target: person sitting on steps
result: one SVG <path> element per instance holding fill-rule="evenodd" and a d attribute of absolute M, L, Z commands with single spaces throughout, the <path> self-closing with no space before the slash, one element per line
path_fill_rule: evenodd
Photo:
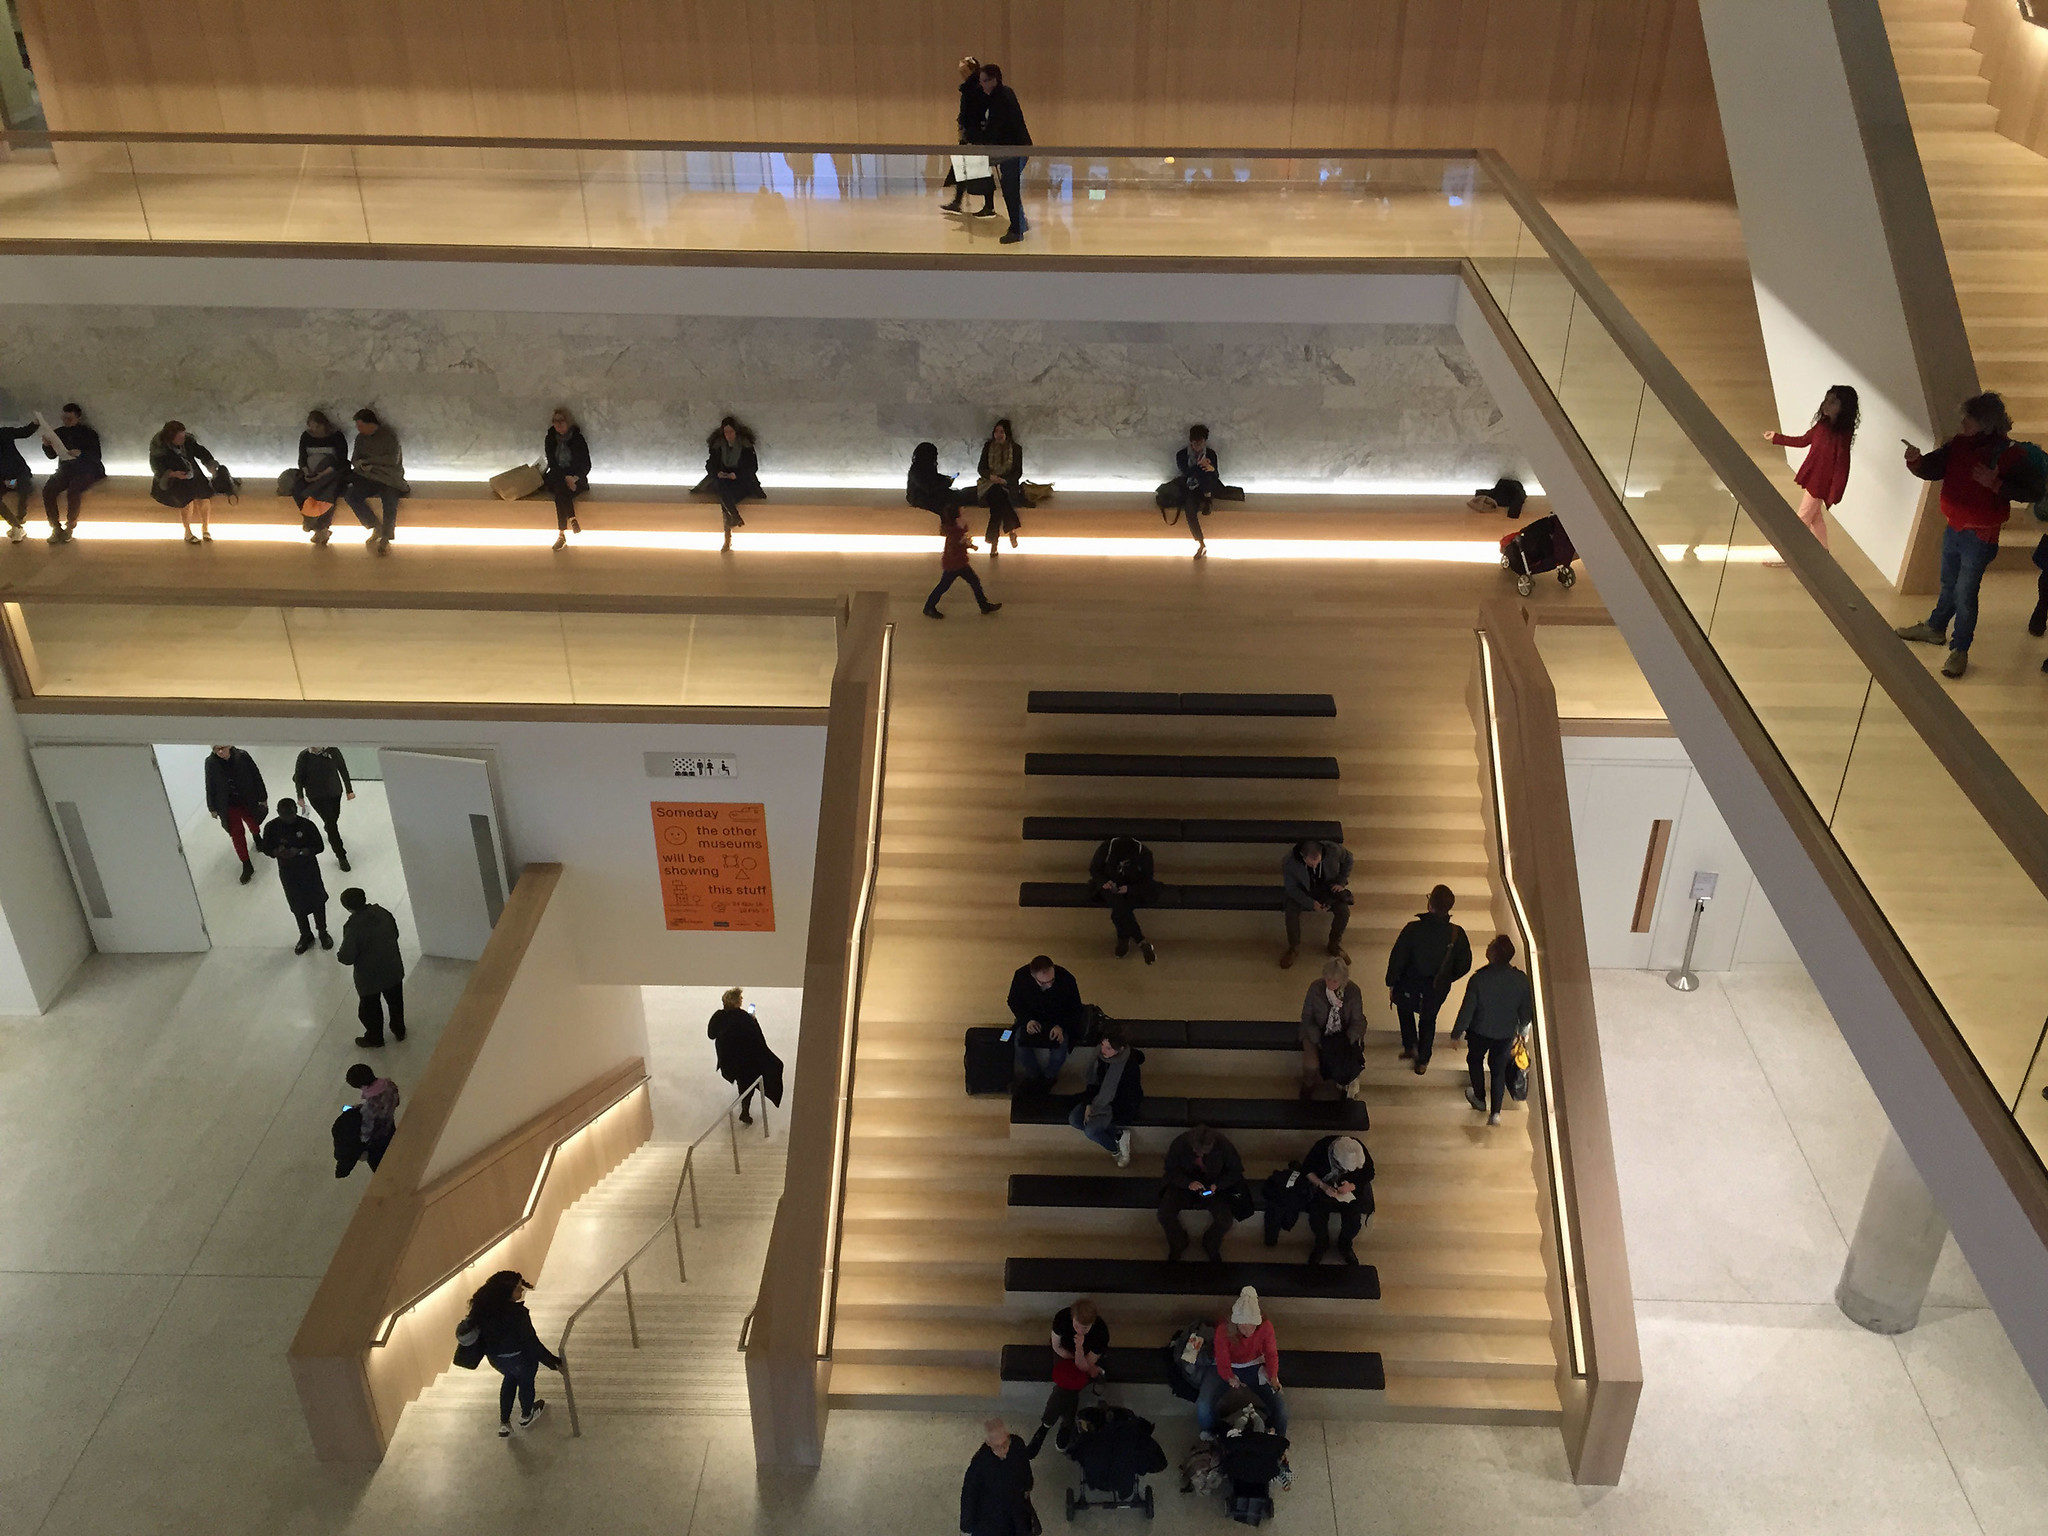
<path fill-rule="evenodd" d="M 1000 554 L 999 538 L 1007 532 L 1012 549 L 1017 548 L 1017 532 L 1022 524 L 1015 508 L 1030 504 L 1023 485 L 1024 446 L 1014 440 L 1010 420 L 998 418 L 982 448 L 977 467 L 977 496 L 989 510 L 985 537 L 987 550 L 992 559 Z"/>
<path fill-rule="evenodd" d="M 1343 960 L 1332 957 L 1326 962 L 1319 980 L 1310 984 L 1302 1004 L 1298 1035 L 1302 1056 L 1300 1098 L 1343 1098 L 1363 1070 L 1363 1039 L 1366 1029 L 1361 991 Z"/>
<path fill-rule="evenodd" d="M 1027 1083 L 1048 1088 L 1056 1081 L 1072 1049 L 1080 1042 L 1085 1026 L 1085 1011 L 1074 975 L 1042 953 L 1014 972 L 1006 1003 L 1013 1018 L 1015 1060 Z"/>
<path fill-rule="evenodd" d="M 1286 1434 L 1287 1409 L 1278 1371 L 1277 1339 L 1271 1322 L 1263 1318 L 1256 1289 L 1243 1287 L 1225 1319 L 1218 1321 L 1213 1340 L 1214 1372 L 1203 1380 L 1196 1406 L 1198 1428 L 1204 1439 L 1215 1439 L 1218 1425 L 1218 1405 L 1227 1394 L 1242 1385 L 1260 1401 L 1275 1433 Z"/>
<path fill-rule="evenodd" d="M 724 538 L 721 552 L 731 551 L 733 531 L 745 526 L 737 503 L 747 499 L 765 499 L 765 490 L 761 487 L 756 442 L 753 432 L 734 417 L 724 416 L 707 441 L 706 484 L 720 500 Z"/>
<path fill-rule="evenodd" d="M 1223 483 L 1220 473 L 1220 458 L 1211 446 L 1207 425 L 1195 424 L 1189 428 L 1188 444 L 1175 453 L 1176 477 L 1160 486 L 1154 497 L 1162 513 L 1172 512 L 1185 518 L 1189 532 L 1196 542 L 1195 558 L 1207 558 L 1207 547 L 1200 521 L 1201 516 L 1212 509 L 1214 498 L 1243 495 Z"/>
<path fill-rule="evenodd" d="M 1349 921 L 1352 899 L 1349 884 L 1354 858 L 1342 844 L 1309 839 L 1296 844 L 1282 859 L 1283 909 L 1287 946 L 1279 962 L 1281 968 L 1291 967 L 1300 955 L 1302 914 L 1311 911 L 1328 911 L 1331 918 L 1326 952 L 1348 964 L 1351 959 L 1340 943 Z"/>
<path fill-rule="evenodd" d="M 1356 1265 L 1361 1262 L 1354 1248 L 1355 1238 L 1375 1208 L 1371 1187 L 1374 1171 L 1371 1155 L 1357 1137 L 1336 1134 L 1314 1143 L 1300 1165 L 1313 1190 L 1305 1211 L 1312 1241 L 1307 1263 L 1318 1264 L 1330 1248 L 1329 1219 L 1333 1213 L 1339 1217 L 1338 1252 L 1345 1264 Z"/>
<path fill-rule="evenodd" d="M 1161 888 L 1154 876 L 1154 858 L 1151 850 L 1135 837 L 1113 836 L 1099 845 L 1090 862 L 1090 882 L 1094 900 L 1110 907 L 1116 939 L 1115 955 L 1120 958 L 1127 956 L 1131 944 L 1135 943 L 1148 966 L 1156 961 L 1156 949 L 1145 937 L 1134 910 L 1156 900 Z"/>
<path fill-rule="evenodd" d="M 1141 1111 L 1143 1096 L 1141 1069 L 1145 1053 L 1125 1043 L 1120 1030 L 1111 1023 L 1104 1028 L 1089 1066 L 1086 1091 L 1070 1111 L 1069 1124 L 1114 1156 L 1119 1167 L 1129 1166 L 1132 1137 L 1129 1127 Z"/>
<path fill-rule="evenodd" d="M 1202 1241 L 1210 1262 L 1222 1262 L 1222 1241 L 1237 1219 L 1233 1204 L 1242 1197 L 1245 1179 L 1243 1160 L 1232 1142 L 1205 1124 L 1197 1124 L 1174 1140 L 1167 1150 L 1157 1216 L 1166 1236 L 1168 1261 L 1179 1260 L 1188 1245 L 1188 1235 L 1180 1219 L 1183 1211 L 1208 1212 L 1210 1223 Z"/>

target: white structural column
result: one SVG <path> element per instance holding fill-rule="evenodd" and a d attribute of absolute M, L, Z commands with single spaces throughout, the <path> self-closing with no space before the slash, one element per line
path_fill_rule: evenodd
<path fill-rule="evenodd" d="M 1896 1133 L 1889 1132 L 1870 1184 L 1835 1297 L 1843 1312 L 1859 1325 L 1878 1333 L 1897 1334 L 1914 1329 L 1949 1228 Z"/>
<path fill-rule="evenodd" d="M 1895 584 L 1905 577 L 1925 488 L 1902 469 L 1901 437 L 1924 447 L 1946 435 L 1961 399 L 1976 390 L 1976 375 L 1877 0 L 1701 0 L 1700 8 L 1780 418 L 1786 429 L 1803 432 L 1829 385 L 1856 386 L 1864 411 L 1848 491 L 1835 515 L 1865 553 Z M 1727 423 L 1738 437 L 1775 423 Z"/>
<path fill-rule="evenodd" d="M 93 946 L 36 774 L 12 700 L 0 686 L 0 1014 L 40 1014 L 50 1005 Z"/>

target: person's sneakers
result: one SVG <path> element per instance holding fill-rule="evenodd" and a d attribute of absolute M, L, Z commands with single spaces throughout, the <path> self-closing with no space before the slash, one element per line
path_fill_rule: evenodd
<path fill-rule="evenodd" d="M 1289 946 L 1283 953 L 1278 963 L 1281 969 L 1291 968 L 1297 961 L 1299 957 L 1299 949 L 1295 946 Z"/>
<path fill-rule="evenodd" d="M 1055 1431 L 1054 1442 L 1056 1450 L 1064 1452 L 1068 1447 L 1071 1441 L 1071 1431 L 1067 1422 L 1062 1420 Z M 1041 1426 L 1041 1435 L 1045 1426 Z"/>
<path fill-rule="evenodd" d="M 373 547 L 376 554 L 381 556 L 387 553 L 391 542 L 389 535 L 379 533 Z"/>
<path fill-rule="evenodd" d="M 253 879 L 254 871 L 252 862 L 245 858 L 242 862 L 242 868 L 238 883 L 247 884 Z"/>
<path fill-rule="evenodd" d="M 572 516 L 569 521 L 569 531 L 576 534 L 580 535 L 583 531 L 580 526 L 580 522 L 576 517 Z"/>
<path fill-rule="evenodd" d="M 553 551 L 560 551 L 566 548 L 568 536 L 566 530 L 558 531 L 558 536 L 552 547 Z"/>
<path fill-rule="evenodd" d="M 373 1037 L 366 1034 L 356 1038 L 354 1043 L 361 1048 L 381 1048 L 386 1043 L 382 1037 Z M 393 1034 L 398 1034 L 398 1039 L 404 1037 L 395 1030 Z"/>
<path fill-rule="evenodd" d="M 1968 652 L 1960 649 L 1950 649 L 1940 670 L 1943 676 L 1952 679 L 1962 678 L 1968 669 Z"/>
<path fill-rule="evenodd" d="M 924 616 L 933 619 L 943 620 L 945 616 L 940 610 L 930 606 L 926 606 L 921 610 Z"/>
<path fill-rule="evenodd" d="M 1498 1126 L 1501 1122 L 1500 1114 L 1498 1111 L 1490 1112 L 1487 1122 L 1489 1126 Z"/>
<path fill-rule="evenodd" d="M 1341 1243 L 1338 1249 L 1340 1257 L 1345 1264 L 1353 1266 L 1359 1266 L 1361 1261 L 1351 1243 Z"/>
<path fill-rule="evenodd" d="M 319 946 L 324 950 L 330 950 L 334 949 L 334 943 L 329 933 L 323 930 L 318 935 Z"/>
<path fill-rule="evenodd" d="M 999 611 L 1003 605 L 999 602 L 989 602 L 980 605 L 980 612 L 985 616 Z"/>
<path fill-rule="evenodd" d="M 1025 238 L 1024 231 L 1013 229 L 1005 232 L 999 239 L 999 243 L 1006 244 L 1019 243 Z"/>
<path fill-rule="evenodd" d="M 522 1414 L 519 1420 L 519 1426 L 523 1429 L 531 1426 L 545 1411 L 547 1404 L 545 1399 L 536 1398 L 530 1410 Z"/>
<path fill-rule="evenodd" d="M 64 544 L 70 542 L 73 537 L 72 531 L 68 529 L 53 528 L 46 542 L 53 544 Z"/>
<path fill-rule="evenodd" d="M 1912 625 L 1896 627 L 1894 633 L 1900 638 L 1910 642 L 1936 644 L 1946 643 L 1946 629 L 1938 629 L 1923 621 Z"/>
<path fill-rule="evenodd" d="M 1463 1090 L 1468 1103 L 1474 1110 L 1484 1111 L 1486 1107 L 1485 1102 L 1469 1084 Z"/>
<path fill-rule="evenodd" d="M 12 543 L 20 543 L 26 541 L 27 533 L 23 526 L 16 524 L 9 524 L 7 534 L 8 541 Z"/>
<path fill-rule="evenodd" d="M 336 855 L 338 866 L 341 872 L 346 873 L 351 872 L 351 866 L 345 853 L 337 851 Z"/>
<path fill-rule="evenodd" d="M 1120 959 L 1128 956 L 1130 946 L 1128 938 L 1119 934 L 1116 942 L 1115 951 L 1115 956 Z"/>
<path fill-rule="evenodd" d="M 1155 963 L 1157 957 L 1155 949 L 1151 942 L 1141 940 L 1139 946 L 1140 953 L 1144 961 L 1148 965 Z"/>
<path fill-rule="evenodd" d="M 392 1037 L 398 1041 L 403 1042 L 406 1038 L 406 1030 L 405 1026 L 394 1021 L 389 1027 Z"/>
<path fill-rule="evenodd" d="M 293 951 L 295 955 L 302 955 L 314 945 L 314 938 L 310 935 L 302 935 L 296 944 Z"/>
<path fill-rule="evenodd" d="M 378 532 L 372 531 L 366 538 L 364 542 L 366 548 L 374 551 L 379 537 Z"/>
<path fill-rule="evenodd" d="M 331 540 L 331 529 L 321 528 L 313 532 L 311 542 L 314 547 L 325 547 Z"/>
<path fill-rule="evenodd" d="M 1115 1156 L 1117 1164 L 1120 1168 L 1129 1166 L 1132 1153 L 1132 1132 L 1127 1129 L 1120 1134 Z"/>
<path fill-rule="evenodd" d="M 972 210 L 972 216 L 976 218 L 991 218 L 996 216 L 996 211 L 992 197 L 984 206 L 978 209 Z"/>
<path fill-rule="evenodd" d="M 512 1428 L 509 1421 L 501 1421 L 497 1433 L 499 1438 L 509 1438 L 512 1433 Z"/>

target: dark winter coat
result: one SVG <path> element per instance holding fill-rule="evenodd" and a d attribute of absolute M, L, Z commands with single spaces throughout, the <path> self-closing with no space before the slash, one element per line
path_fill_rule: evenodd
<path fill-rule="evenodd" d="M 1114 836 L 1099 845 L 1090 862 L 1090 884 L 1097 900 L 1106 899 L 1102 887 L 1107 883 L 1127 886 L 1132 898 L 1146 898 L 1152 895 L 1155 884 L 1153 852 L 1136 838 Z"/>
<path fill-rule="evenodd" d="M 303 749 L 294 762 L 293 785 L 310 799 L 337 800 L 352 790 L 352 781 L 339 748 L 330 747 L 322 749 Z"/>
<path fill-rule="evenodd" d="M 1467 932 L 1446 914 L 1423 912 L 1403 927 L 1391 951 L 1384 981 L 1389 988 L 1428 983 L 1443 991 L 1471 970 L 1472 953 Z"/>
<path fill-rule="evenodd" d="M 707 454 L 704 488 L 717 495 L 723 489 L 738 499 L 765 499 L 765 492 L 759 480 L 758 458 L 754 445 L 743 438 L 739 442 L 738 461 L 731 471 L 737 479 L 723 482 L 719 477 L 728 471 L 723 461 L 720 442 L 712 443 Z"/>
<path fill-rule="evenodd" d="M 374 903 L 367 903 L 346 918 L 337 954 L 338 962 L 352 967 L 355 987 L 360 997 L 384 992 L 400 984 L 405 974 L 398 927 L 394 917 L 386 908 Z"/>
<path fill-rule="evenodd" d="M 1117 1091 L 1111 1102 L 1111 1120 L 1114 1125 L 1127 1126 L 1133 1123 L 1141 1111 L 1143 1102 L 1142 1069 L 1145 1053 L 1136 1047 L 1126 1047 L 1130 1058 L 1117 1085 Z M 1090 1054 L 1086 1090 L 1081 1101 L 1085 1104 L 1092 1101 L 1103 1080 L 1104 1075 L 1112 1064 L 1097 1053 Z"/>
<path fill-rule="evenodd" d="M 1218 1194 L 1227 1196 L 1229 1190 L 1245 1182 L 1245 1173 L 1241 1155 L 1227 1138 L 1218 1133 L 1205 1159 L 1198 1161 L 1190 1132 L 1184 1132 L 1171 1143 L 1165 1155 L 1164 1168 L 1164 1187 L 1192 1194 L 1187 1185 L 1197 1180 L 1215 1187 Z"/>
<path fill-rule="evenodd" d="M 218 461 L 189 431 L 182 445 L 163 443 L 151 449 L 148 459 L 152 477 L 150 496 L 160 504 L 181 509 L 196 500 L 211 498 L 214 492 L 207 473 L 219 468 Z M 177 471 L 185 471 L 186 478 L 173 478 Z"/>
<path fill-rule="evenodd" d="M 89 474 L 95 479 L 105 477 L 100 438 L 97 430 L 81 422 L 73 425 L 61 425 L 54 430 L 61 447 L 77 456 L 63 461 L 74 467 L 74 473 Z M 57 458 L 58 454 L 45 444 L 46 457 Z"/>
<path fill-rule="evenodd" d="M 561 482 L 565 476 L 580 480 L 578 490 L 586 489 L 591 468 L 591 457 L 581 428 L 572 425 L 567 434 L 558 433 L 551 425 L 544 437 L 542 464 L 544 480 L 552 484 Z"/>
<path fill-rule="evenodd" d="M 1014 972 L 1006 1003 L 1023 1044 L 1022 1032 L 1027 1021 L 1035 1020 L 1047 1029 L 1058 1027 L 1064 1031 L 1068 1046 L 1078 1045 L 1084 1031 L 1085 1011 L 1076 980 L 1070 971 L 1055 964 L 1051 986 L 1042 990 L 1033 978 L 1027 964 Z"/>
<path fill-rule="evenodd" d="M 539 1339 L 526 1305 L 514 1302 L 499 1312 L 483 1318 L 469 1317 L 463 1327 L 475 1326 L 479 1334 L 478 1342 L 487 1357 L 530 1357 L 553 1369 L 560 1370 L 561 1360 Z"/>
<path fill-rule="evenodd" d="M 204 775 L 206 806 L 214 816 L 223 816 L 230 807 L 239 805 L 260 816 L 267 807 L 267 787 L 252 756 L 237 746 L 226 760 L 211 751 L 206 755 Z"/>
<path fill-rule="evenodd" d="M 737 1088 L 746 1088 L 758 1079 L 762 1081 L 764 1097 L 779 1107 L 782 1103 L 784 1064 L 767 1044 L 757 1018 L 744 1009 L 720 1009 L 709 1018 L 706 1036 L 714 1043 L 718 1074 Z"/>
<path fill-rule="evenodd" d="M 349 446 L 346 436 L 337 429 L 323 436 L 308 431 L 302 432 L 298 445 L 297 471 L 292 493 L 295 503 L 302 508 L 308 499 L 329 503 L 338 502 L 348 476 Z"/>
<path fill-rule="evenodd" d="M 1029 1536 L 1039 1526 L 1029 1500 L 1034 1481 L 1031 1465 L 1032 1448 L 1020 1437 L 1011 1435 L 1006 1455 L 1000 1458 L 985 1444 L 976 1450 L 962 1484 L 960 1530 L 967 1536 Z"/>
<path fill-rule="evenodd" d="M 264 827 L 257 842 L 260 851 L 276 860 L 280 881 L 293 914 L 311 914 L 323 910 L 327 897 L 317 858 L 326 846 L 312 818 L 295 814 L 274 816 Z"/>
<path fill-rule="evenodd" d="M 1032 145 L 1032 141 L 1015 91 L 1005 83 L 997 86 L 993 92 L 985 93 L 979 123 L 970 136 L 970 142 L 981 145 L 1004 147 Z"/>
<path fill-rule="evenodd" d="M 17 440 L 36 436 L 41 429 L 36 422 L 31 421 L 20 427 L 0 428 L 0 483 L 10 483 L 30 477 L 29 466 L 15 446 Z"/>

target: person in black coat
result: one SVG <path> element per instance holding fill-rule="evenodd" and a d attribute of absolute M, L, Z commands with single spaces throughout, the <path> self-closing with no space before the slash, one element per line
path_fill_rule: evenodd
<path fill-rule="evenodd" d="M 1004 84 L 1000 65 L 983 63 L 977 76 L 985 99 L 981 119 L 971 139 L 979 145 L 1009 148 L 1031 145 L 1032 141 L 1015 91 Z M 995 158 L 993 167 L 1000 184 L 1009 224 L 1000 243 L 1020 242 L 1030 226 L 1023 213 L 1021 180 L 1027 157 L 1018 155 Z"/>
<path fill-rule="evenodd" d="M 258 766 L 247 751 L 229 744 L 214 745 L 204 764 L 205 801 L 210 814 L 223 824 L 242 867 L 239 883 L 248 884 L 254 873 L 246 838 L 258 837 L 268 808 L 267 789 Z"/>
<path fill-rule="evenodd" d="M 706 479 L 700 486 L 712 491 L 720 501 L 724 533 L 723 550 L 731 550 L 733 530 L 745 526 L 737 504 L 744 499 L 766 499 L 760 480 L 755 435 L 742 423 L 728 414 L 707 439 Z"/>
<path fill-rule="evenodd" d="M 303 954 L 315 943 L 315 927 L 321 949 L 334 948 L 326 922 L 327 895 L 317 860 L 325 845 L 311 820 L 298 814 L 295 801 L 283 797 L 277 802 L 275 815 L 265 827 L 258 841 L 259 850 L 276 861 L 282 887 L 300 933 L 294 954 Z"/>
<path fill-rule="evenodd" d="M 938 464 L 937 445 L 927 441 L 915 445 L 906 481 L 906 501 L 912 506 L 935 513 L 943 523 L 962 508 L 977 503 L 976 492 L 954 489 L 955 475 L 941 473 Z"/>
<path fill-rule="evenodd" d="M 322 410 L 309 411 L 305 430 L 301 433 L 291 495 L 302 515 L 302 530 L 310 534 L 313 546 L 324 546 L 330 541 L 333 513 L 342 496 L 349 466 L 349 442 Z"/>
<path fill-rule="evenodd" d="M 569 532 L 582 532 L 574 508 L 575 498 L 587 492 L 591 458 L 583 433 L 566 408 L 556 408 L 543 443 L 543 485 L 554 501 L 558 523 L 558 536 L 552 548 L 558 551 L 565 547 Z"/>
<path fill-rule="evenodd" d="M 403 990 L 405 972 L 397 922 L 388 909 L 368 901 L 364 890 L 349 886 L 338 897 L 347 915 L 336 960 L 352 968 L 352 978 L 358 997 L 358 1016 L 365 1032 L 354 1042 L 360 1047 L 375 1048 L 384 1045 L 387 1012 L 390 1035 L 402 1043 L 406 1037 Z"/>
<path fill-rule="evenodd" d="M 1229 1140 L 1208 1126 L 1199 1124 L 1175 1139 L 1165 1155 L 1164 1174 L 1157 1215 L 1166 1235 L 1169 1261 L 1178 1260 L 1188 1245 L 1188 1235 L 1179 1217 L 1184 1210 L 1206 1211 L 1211 1219 L 1202 1243 L 1210 1262 L 1222 1262 L 1222 1240 L 1237 1219 L 1232 1205 L 1245 1181 L 1243 1159 Z"/>
<path fill-rule="evenodd" d="M 495 1272 L 472 1296 L 469 1312 L 456 1331 L 458 1345 L 478 1350 L 504 1378 L 501 1385 L 499 1437 L 511 1435 L 511 1413 L 516 1392 L 521 1412 L 520 1428 L 528 1427 L 545 1411 L 546 1401 L 535 1396 L 535 1377 L 541 1364 L 560 1373 L 563 1363 L 539 1338 L 522 1298 L 532 1287 L 517 1270 Z"/>
<path fill-rule="evenodd" d="M 721 1008 L 708 1019 L 707 1036 L 714 1044 L 718 1074 L 737 1088 L 745 1088 L 740 1105 L 740 1123 L 752 1125 L 751 1106 L 755 1082 L 760 1081 L 763 1098 L 779 1107 L 782 1103 L 784 1064 L 767 1044 L 756 1016 L 744 1006 L 743 989 L 734 987 L 721 994 Z"/>
<path fill-rule="evenodd" d="M 1324 1137 L 1312 1146 L 1300 1166 L 1313 1192 L 1307 1199 L 1306 1212 L 1312 1243 L 1307 1263 L 1318 1264 L 1330 1247 L 1329 1220 L 1333 1213 L 1339 1217 L 1338 1251 L 1345 1264 L 1356 1265 L 1361 1262 L 1352 1245 L 1362 1226 L 1375 1210 L 1371 1185 L 1375 1172 L 1370 1153 L 1359 1138 L 1347 1135 Z"/>
<path fill-rule="evenodd" d="M 1196 558 L 1206 558 L 1206 543 L 1199 517 L 1210 510 L 1216 495 L 1229 493 L 1220 476 L 1220 457 L 1209 443 L 1209 430 L 1203 423 L 1190 426 L 1188 444 L 1175 453 L 1176 478 L 1161 485 L 1155 496 L 1162 513 L 1177 510 L 1185 515 L 1187 526 L 1197 545 Z"/>
<path fill-rule="evenodd" d="M 1058 1078 L 1068 1056 L 1083 1037 L 1086 1013 L 1074 974 L 1040 954 L 1014 972 L 1006 1003 L 1012 1015 L 1017 1066 L 1027 1078 L 1050 1084 Z"/>
<path fill-rule="evenodd" d="M 1017 545 L 1017 531 L 1022 525 L 1015 508 L 1030 503 L 1023 487 L 1024 446 L 1015 440 L 1009 419 L 997 419 L 983 445 L 977 465 L 977 496 L 990 509 L 985 537 L 991 558 L 999 554 L 999 536 L 1007 531 L 1013 550 Z"/>
<path fill-rule="evenodd" d="M 1119 958 L 1127 956 L 1131 944 L 1136 943 L 1145 962 L 1150 965 L 1156 958 L 1155 948 L 1144 936 L 1134 910 L 1156 900 L 1161 886 L 1154 876 L 1154 859 L 1151 850 L 1135 837 L 1117 836 L 1100 843 L 1090 863 L 1090 882 L 1095 900 L 1110 907 L 1117 939 L 1115 953 Z"/>
<path fill-rule="evenodd" d="M 150 495 L 156 502 L 180 512 L 186 544 L 194 545 L 211 541 L 209 522 L 215 475 L 222 469 L 217 460 L 188 430 L 181 421 L 167 421 L 149 443 L 148 458 L 152 479 Z M 194 534 L 191 521 L 196 510 L 201 532 Z"/>
<path fill-rule="evenodd" d="M 84 493 L 106 477 L 99 434 L 85 422 L 82 406 L 74 402 L 63 405 L 60 424 L 55 431 L 58 447 L 52 448 L 46 440 L 44 447 L 46 456 L 62 460 L 43 486 L 43 502 L 51 530 L 50 543 L 68 543 L 76 529 Z M 61 493 L 66 503 L 66 520 L 60 524 L 58 516 L 58 500 Z"/>
<path fill-rule="evenodd" d="M 1031 1462 L 1043 1442 L 1043 1430 L 1028 1444 L 1009 1432 L 1003 1420 L 996 1418 L 985 1421 L 985 1439 L 972 1458 L 962 1483 L 960 1529 L 964 1536 L 1034 1536 L 1041 1526 L 1029 1498 L 1034 1484 Z"/>
<path fill-rule="evenodd" d="M 335 856 L 341 872 L 350 872 L 351 868 L 338 824 L 343 799 L 354 800 L 355 794 L 345 758 L 338 747 L 330 746 L 322 748 L 304 748 L 296 757 L 293 773 L 293 784 L 318 817 L 324 829 L 328 848 Z"/>
<path fill-rule="evenodd" d="M 979 82 L 980 61 L 970 54 L 961 58 L 958 65 L 960 77 L 956 118 L 956 143 L 965 146 L 970 144 L 986 111 L 986 99 Z M 993 213 L 994 187 L 990 177 L 978 176 L 961 179 L 964 157 L 951 157 L 943 185 L 953 189 L 953 196 L 941 205 L 944 212 L 961 213 L 963 196 L 972 193 L 983 197 L 984 205 L 977 215 L 990 217 Z"/>
<path fill-rule="evenodd" d="M 4 517 L 9 542 L 22 543 L 26 537 L 25 523 L 33 484 L 33 477 L 28 464 L 15 444 L 19 440 L 38 435 L 41 429 L 38 421 L 32 420 L 21 426 L 0 428 L 0 517 Z M 16 498 L 16 507 L 9 510 L 5 498 L 10 491 Z"/>
<path fill-rule="evenodd" d="M 1438 1013 L 1453 983 L 1472 969 L 1472 952 L 1466 931 L 1449 918 L 1455 902 L 1454 892 L 1440 883 L 1429 892 L 1425 911 L 1403 927 L 1391 951 L 1385 975 L 1391 1004 L 1397 1012 L 1403 1043 L 1401 1058 L 1412 1061 L 1415 1075 L 1425 1073 L 1433 1053 Z"/>
<path fill-rule="evenodd" d="M 1112 1024 L 1103 1029 L 1090 1060 L 1085 1092 L 1070 1110 L 1068 1124 L 1116 1157 L 1118 1167 L 1127 1167 L 1131 1157 L 1131 1134 L 1129 1128 L 1141 1111 L 1143 1102 L 1142 1069 L 1145 1053 L 1125 1043 L 1120 1030 Z"/>

